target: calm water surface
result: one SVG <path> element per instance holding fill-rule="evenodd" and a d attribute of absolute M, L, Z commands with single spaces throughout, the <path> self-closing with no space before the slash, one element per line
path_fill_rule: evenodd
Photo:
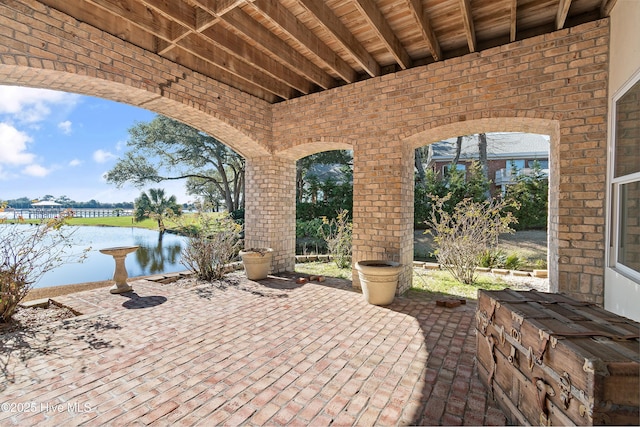
<path fill-rule="evenodd" d="M 129 277 L 183 271 L 188 269 L 180 263 L 181 258 L 180 253 L 186 239 L 181 236 L 165 233 L 160 241 L 158 232 L 139 228 L 80 226 L 82 227 L 68 227 L 67 230 L 74 229 L 73 240 L 74 244 L 73 253 L 80 253 L 90 245 L 91 249 L 83 263 L 65 264 L 45 274 L 33 287 L 37 288 L 95 281 L 112 280 L 115 267 L 115 262 L 112 256 L 100 253 L 99 249 L 121 246 L 141 246 L 136 252 L 127 255 L 125 264 Z M 19 225 L 27 231 L 30 226 L 26 225 Z"/>

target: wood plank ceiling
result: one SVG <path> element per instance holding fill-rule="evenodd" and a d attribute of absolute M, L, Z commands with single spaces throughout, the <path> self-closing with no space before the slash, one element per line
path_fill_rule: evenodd
<path fill-rule="evenodd" d="M 608 16 L 616 0 L 267 0 L 40 0 L 40 2 L 147 50 L 269 102 L 274 103 L 381 75 L 477 51 Z"/>

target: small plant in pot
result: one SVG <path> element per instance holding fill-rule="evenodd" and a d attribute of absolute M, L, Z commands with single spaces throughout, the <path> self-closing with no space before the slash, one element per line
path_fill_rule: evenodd
<path fill-rule="evenodd" d="M 394 261 L 382 260 L 366 260 L 355 263 L 355 268 L 358 272 L 364 298 L 369 303 L 375 305 L 388 305 L 393 302 L 397 288 L 399 275 L 402 270 L 402 265 Z"/>
<path fill-rule="evenodd" d="M 249 280 L 259 280 L 267 278 L 268 275 L 271 269 L 271 265 L 273 254 L 273 249 L 269 248 L 248 248 L 250 249 L 241 250 L 239 254 L 242 259 L 246 275 Z"/>

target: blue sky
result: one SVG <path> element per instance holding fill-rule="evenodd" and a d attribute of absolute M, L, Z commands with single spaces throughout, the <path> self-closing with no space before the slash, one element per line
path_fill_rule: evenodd
<path fill-rule="evenodd" d="M 48 194 L 58 197 L 64 195 L 79 202 L 94 199 L 100 202 L 114 202 L 133 201 L 142 190 L 129 186 L 119 189 L 105 182 L 103 176 L 127 150 L 128 129 L 137 122 L 146 122 L 155 118 L 155 113 L 127 105 L 92 97 L 48 90 L 0 85 L 0 201 L 25 197 L 36 199 Z M 184 194 L 184 182 L 171 182 L 153 186 L 164 188 L 169 195 L 176 195 L 180 204 L 195 198 Z"/>

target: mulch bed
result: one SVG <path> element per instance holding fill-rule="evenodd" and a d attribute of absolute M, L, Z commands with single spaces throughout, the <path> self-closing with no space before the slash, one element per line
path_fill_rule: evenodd
<path fill-rule="evenodd" d="M 76 316 L 69 309 L 50 304 L 48 308 L 28 308 L 18 307 L 12 318 L 11 322 L 6 324 L 0 323 L 0 336 L 6 334 L 18 331 L 24 331 L 37 328 L 41 326 L 49 324 L 56 321 L 62 320 Z"/>

